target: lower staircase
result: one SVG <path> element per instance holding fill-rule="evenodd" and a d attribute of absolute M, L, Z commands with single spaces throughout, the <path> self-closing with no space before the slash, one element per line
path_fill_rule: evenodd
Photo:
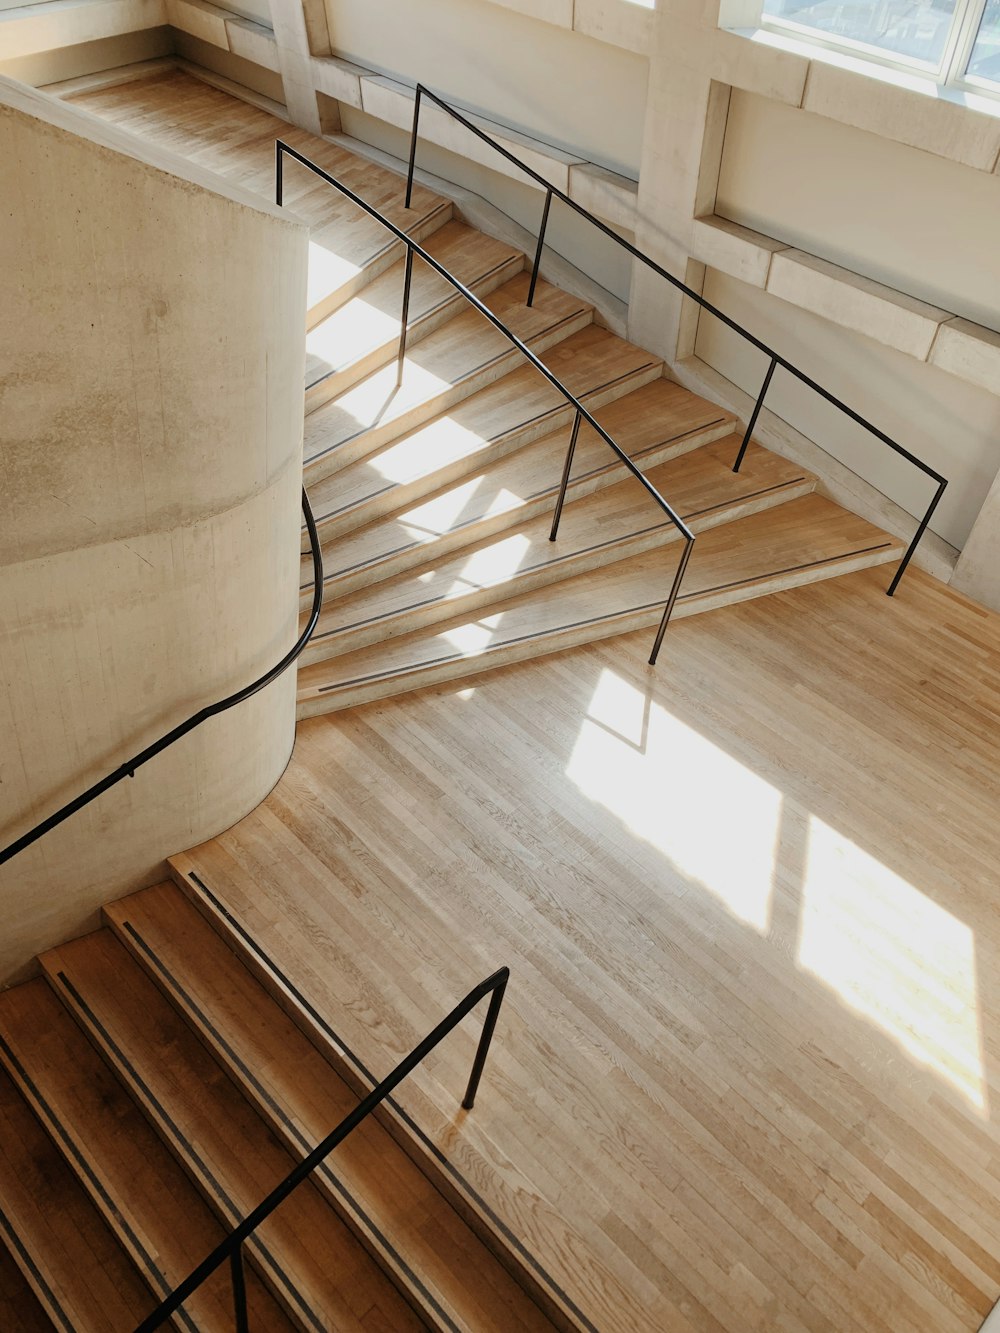
<path fill-rule="evenodd" d="M 0 1307 L 5 1333 L 46 1329 L 123 1333 L 135 1327 L 290 1171 L 369 1091 L 339 1046 L 244 935 L 185 875 L 108 906 L 103 929 L 41 956 L 42 977 L 0 994 Z M 370 1117 L 265 1221 L 246 1246 L 249 1327 L 257 1333 L 294 1330 L 395 1333 L 425 1328 L 489 1333 L 576 1327 L 513 1246 L 476 1225 L 476 1209 L 414 1135 L 398 1143 L 402 1125 L 389 1110 L 386 1122 Z M 169 1326 L 190 1330 L 231 1330 L 235 1325 L 228 1267 L 224 1265 L 188 1301 Z"/>

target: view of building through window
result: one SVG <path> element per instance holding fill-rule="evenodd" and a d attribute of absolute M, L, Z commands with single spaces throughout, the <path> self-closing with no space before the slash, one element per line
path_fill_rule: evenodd
<path fill-rule="evenodd" d="M 1000 88 L 1000 0 L 965 0 L 764 0 L 763 13 L 765 22 L 786 29 L 793 28 L 804 36 L 814 36 L 857 52 L 867 50 L 894 61 L 928 70 L 943 82 L 985 81 Z"/>

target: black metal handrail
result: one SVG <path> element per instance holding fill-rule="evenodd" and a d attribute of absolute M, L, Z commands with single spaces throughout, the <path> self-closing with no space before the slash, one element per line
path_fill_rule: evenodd
<path fill-rule="evenodd" d="M 286 154 L 327 182 L 406 245 L 406 256 L 399 350 L 397 360 L 397 385 L 401 383 L 408 328 L 408 317 L 413 258 L 416 254 L 459 293 L 517 348 L 576 411 L 576 415 L 560 485 L 549 541 L 556 540 L 581 424 L 585 420 L 651 496 L 683 538 L 685 544 L 655 638 L 649 662 L 655 664 L 696 539 L 690 529 L 632 460 L 580 401 L 518 336 L 468 288 L 404 231 L 355 193 L 298 151 L 280 140 L 276 140 L 276 203 L 281 207 L 283 200 L 283 159 Z M 528 298 L 533 297 L 534 281 Z"/>
<path fill-rule="evenodd" d="M 209 719 L 245 701 L 277 679 L 301 654 L 317 624 L 322 606 L 322 552 L 315 522 L 306 492 L 302 489 L 302 509 L 309 536 L 316 581 L 311 610 L 307 623 L 292 647 L 273 667 L 245 687 L 215 703 L 202 708 L 175 727 L 0 851 L 0 865 L 11 859 L 82 808 L 127 777 L 134 777 L 135 771 Z"/>
<path fill-rule="evenodd" d="M 472 1110 L 509 977 L 509 968 L 504 966 L 477 985 L 310 1153 L 287 1175 L 171 1293 L 136 1329 L 134 1333 L 153 1333 L 224 1263 L 229 1262 L 233 1289 L 236 1329 L 244 1333 L 249 1329 L 243 1253 L 243 1245 L 271 1214 L 329 1155 L 459 1023 L 489 993 L 491 997 L 462 1106 L 466 1110 Z"/>
<path fill-rule="evenodd" d="M 887 590 L 887 595 L 892 596 L 924 533 L 947 485 L 944 477 L 753 334 L 608 226 L 504 147 L 467 117 L 424 85 L 417 83 L 407 180 L 406 207 L 410 208 L 415 166 L 421 101 L 424 96 L 530 177 L 546 191 L 546 195 L 529 290 L 528 305 L 533 301 L 552 198 L 557 198 L 629 253 L 770 358 L 770 363 L 736 458 L 732 471 L 739 471 L 776 367 L 780 366 L 939 484 L 926 510 Z"/>

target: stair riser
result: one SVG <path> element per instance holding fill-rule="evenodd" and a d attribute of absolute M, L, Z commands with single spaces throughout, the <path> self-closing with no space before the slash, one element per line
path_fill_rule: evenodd
<path fill-rule="evenodd" d="M 399 338 L 397 333 L 393 338 L 370 350 L 349 365 L 333 372 L 306 388 L 305 397 L 305 414 L 309 415 L 393 359 L 397 355 Z M 430 313 L 410 324 L 407 336 L 407 346 L 412 347 L 442 326 L 467 305 L 465 299 L 457 294 Z M 480 297 L 486 297 L 524 269 L 524 256 L 516 256 L 488 276 L 465 284 Z"/>
<path fill-rule="evenodd" d="M 302 654 L 303 663 L 330 659 L 342 654 L 450 619 L 485 610 L 514 596 L 532 591 L 661 547 L 674 546 L 680 536 L 670 522 L 665 520 L 653 530 L 625 537 L 618 541 L 512 577 L 491 587 L 481 588 L 436 604 L 411 609 L 354 630 L 345 630 L 327 639 L 312 639 Z M 815 483 L 808 480 L 717 509 L 703 518 L 686 519 L 695 534 L 777 506 L 811 491 Z M 666 588 L 672 575 L 673 555 L 665 554 L 664 579 Z M 650 500 L 650 523 L 658 524 L 657 510 Z"/>
<path fill-rule="evenodd" d="M 261 1086 L 247 1067 L 234 1054 L 220 1032 L 205 1020 L 198 1007 L 181 988 L 173 984 L 156 962 L 154 951 L 140 947 L 135 936 L 114 917 L 105 912 L 104 921 L 209 1049 L 287 1150 L 299 1161 L 315 1146 L 306 1141 L 291 1121 L 281 1114 L 271 1098 L 261 1094 Z M 436 1313 L 392 1249 L 383 1243 L 383 1238 L 367 1224 L 366 1216 L 355 1200 L 337 1188 L 331 1171 L 321 1166 L 313 1175 L 317 1187 L 421 1317 L 433 1323 Z M 477 1333 L 470 1328 L 462 1333 Z"/>
<path fill-rule="evenodd" d="M 313 301 L 307 310 L 306 321 L 306 332 L 310 331 L 342 305 L 358 294 L 377 277 L 405 257 L 405 244 L 401 241 L 394 241 L 387 249 L 371 260 L 355 275 L 334 290 Z M 411 229 L 409 234 L 413 240 L 419 242 L 431 235 L 453 219 L 453 205 L 446 203 Z"/>
<path fill-rule="evenodd" d="M 135 1269 L 150 1290 L 150 1308 L 166 1294 L 166 1289 L 157 1283 L 149 1268 L 149 1255 L 155 1253 L 156 1247 L 135 1226 L 122 1226 L 122 1214 L 98 1186 L 95 1176 L 86 1169 L 88 1155 L 86 1142 L 80 1142 L 71 1125 L 55 1119 L 48 1104 L 17 1062 L 0 1049 L 0 1062 L 49 1137 L 59 1150 L 64 1160 L 131 1261 Z M 62 1327 L 58 1305 L 53 1305 L 45 1288 L 37 1283 L 29 1270 L 26 1276 L 57 1328 Z M 191 1324 L 174 1317 L 164 1326 L 190 1333 Z M 44 1275 L 46 1267 L 44 1254 L 32 1257 Z M 13 1046 L 13 1034 L 3 1034 L 10 1037 Z"/>
<path fill-rule="evenodd" d="M 500 648 L 483 656 L 451 660 L 392 679 L 368 681 L 323 695 L 310 695 L 299 699 L 296 717 L 303 719 L 410 692 L 418 689 L 479 675 L 496 667 L 509 665 L 617 635 L 657 626 L 662 615 L 662 604 L 649 609 L 627 613 L 589 625 L 578 626 Z M 679 600 L 672 615 L 675 620 L 774 593 L 854 572 L 899 559 L 899 550 L 868 553 L 803 570 L 788 572 L 686 601 Z"/>
<path fill-rule="evenodd" d="M 190 1144 L 180 1130 L 148 1095 L 144 1086 L 129 1062 L 122 1059 L 101 1028 L 78 1003 L 75 997 L 54 973 L 46 972 L 47 978 L 65 1005 L 176 1158 L 225 1227 L 230 1229 L 239 1219 L 220 1196 L 214 1182 L 205 1176 Z M 298 1307 L 295 1292 L 290 1289 L 270 1256 L 263 1252 L 259 1242 L 252 1240 L 244 1248 L 246 1260 L 266 1283 L 293 1323 L 305 1333 L 316 1333 L 313 1325 Z"/>
<path fill-rule="evenodd" d="M 555 1301 L 548 1287 L 541 1285 L 532 1269 L 522 1261 L 520 1254 L 503 1243 L 492 1218 L 482 1212 L 474 1197 L 461 1188 L 420 1136 L 402 1121 L 389 1103 L 384 1103 L 372 1114 L 428 1178 L 520 1285 L 562 1333 L 583 1333 L 580 1324 Z M 372 1084 L 361 1076 L 353 1059 L 274 974 L 244 935 L 191 878 L 185 853 L 168 859 L 171 877 L 201 914 L 225 940 L 265 989 L 361 1099 L 371 1091 Z"/>
<path fill-rule="evenodd" d="M 317 525 L 321 537 L 340 538 L 372 522 L 378 521 L 427 497 L 443 487 L 454 484 L 472 473 L 550 434 L 561 426 L 569 426 L 575 410 L 568 405 L 523 426 L 513 428 L 497 439 L 484 443 L 483 447 L 451 464 L 400 484 L 384 495 L 374 497 L 344 512 L 319 521 Z M 659 378 L 663 369 L 656 363 L 582 401 L 591 412 Z M 364 586 L 370 580 L 357 575 L 358 581 L 355 586 Z M 303 537 L 303 551 L 308 551 L 308 542 Z M 425 554 L 418 558 L 421 564 L 429 557 Z M 461 546 L 468 540 L 463 536 Z"/>
<path fill-rule="evenodd" d="M 384 560 L 325 582 L 325 596 L 332 600 L 397 576 L 430 561 L 457 551 L 552 511 L 558 494 L 558 485 L 554 484 L 550 489 L 508 510 L 486 516 L 425 543 L 420 543 Z M 633 458 L 641 470 L 646 471 L 723 437 L 731 432 L 731 423 L 725 422 L 674 441 L 668 441 Z M 570 484 L 567 491 L 567 504 L 582 499 L 621 480 L 621 465 L 613 459 L 604 469 Z M 309 610 L 312 589 L 300 594 L 301 610 Z M 561 463 L 554 459 L 553 474 L 557 482 Z M 311 562 L 302 569 L 311 578 Z"/>
<path fill-rule="evenodd" d="M 468 375 L 431 399 L 419 404 L 382 426 L 373 426 L 326 454 L 305 463 L 304 478 L 307 485 L 332 475 L 352 463 L 376 453 L 389 444 L 452 408 L 478 391 L 496 382 L 523 362 L 522 354 L 513 346 L 480 370 Z M 592 311 L 584 310 L 560 323 L 558 327 L 530 341 L 531 350 L 538 355 L 592 323 Z"/>

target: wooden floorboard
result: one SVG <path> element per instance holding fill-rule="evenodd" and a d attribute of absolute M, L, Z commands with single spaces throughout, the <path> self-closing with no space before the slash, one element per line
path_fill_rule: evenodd
<path fill-rule="evenodd" d="M 996 910 L 1000 620 L 912 570 L 892 603 L 883 596 L 888 571 L 880 568 L 674 624 L 659 669 L 647 668 L 645 633 L 483 676 L 470 688 L 444 687 L 301 725 L 290 769 L 263 807 L 194 855 L 202 873 L 375 1073 L 385 1072 L 471 984 L 503 962 L 513 969 L 506 1007 L 476 1111 L 457 1109 L 476 1031 L 457 1033 L 409 1083 L 401 1101 L 601 1331 L 725 1330 L 729 1333 L 972 1333 L 1000 1293 L 1000 1143 L 995 1110 L 1000 1080 L 1000 922 Z"/>

